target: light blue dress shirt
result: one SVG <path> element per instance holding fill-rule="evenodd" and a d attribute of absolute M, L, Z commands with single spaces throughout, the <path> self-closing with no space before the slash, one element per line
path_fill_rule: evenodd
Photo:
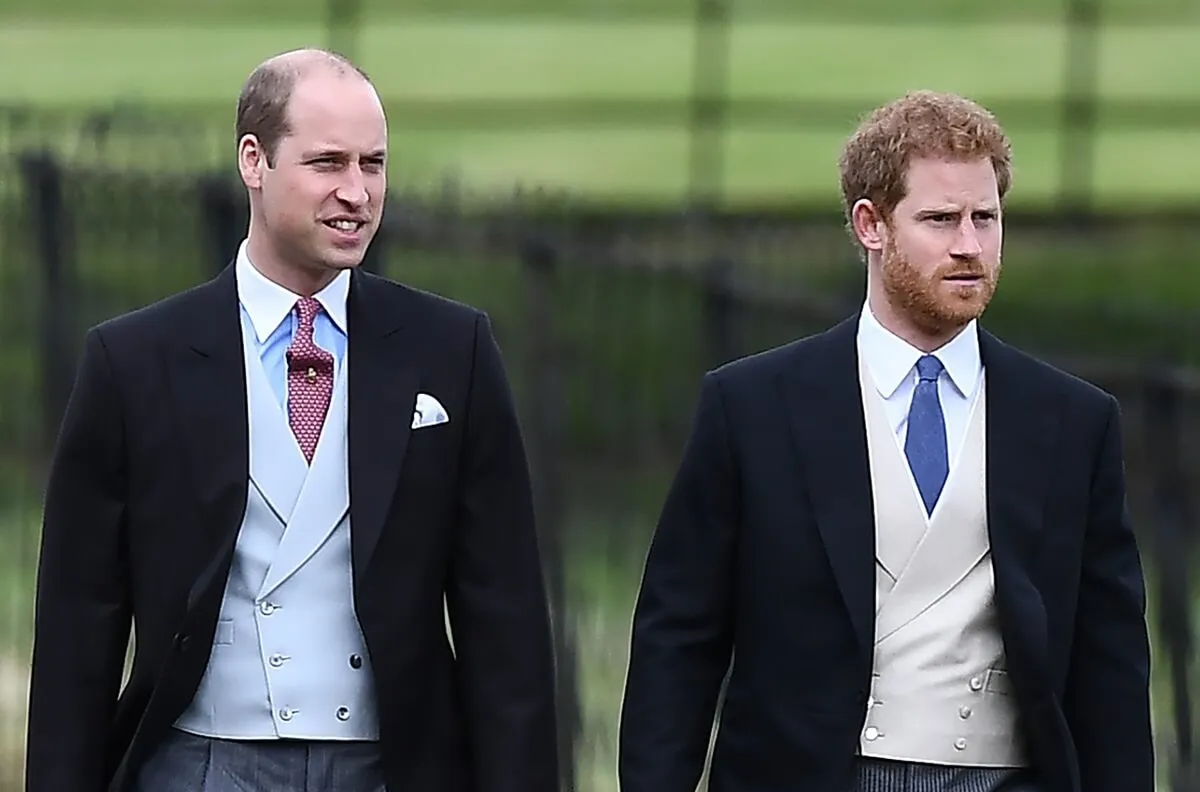
<path fill-rule="evenodd" d="M 294 308 L 299 296 L 263 276 L 250 262 L 243 241 L 237 258 L 236 269 L 240 307 L 244 320 L 248 320 L 254 330 L 254 340 L 259 356 L 278 402 L 286 415 L 287 395 L 287 366 L 286 353 L 300 322 Z M 331 353 L 334 359 L 334 382 L 338 381 L 347 352 L 346 307 L 350 273 L 344 270 L 328 285 L 314 296 L 324 307 L 314 320 L 314 342 L 321 348 Z"/>

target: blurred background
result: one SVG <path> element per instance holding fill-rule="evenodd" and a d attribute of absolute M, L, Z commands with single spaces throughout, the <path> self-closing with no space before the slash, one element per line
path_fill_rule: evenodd
<path fill-rule="evenodd" d="M 1193 790 L 1190 680 L 1200 377 L 1200 273 L 1200 3 L 1196 0 L 907 0 L 257 0 L 0 0 L 0 434 L 0 791 L 20 788 L 32 612 L 43 477 L 86 327 L 210 277 L 227 264 L 244 230 L 246 205 L 234 168 L 233 111 L 241 81 L 268 54 L 305 45 L 331 45 L 357 60 L 374 78 L 390 113 L 392 196 L 366 266 L 390 277 L 475 304 L 494 318 L 513 380 L 532 457 L 563 672 L 564 790 L 615 791 L 615 744 L 630 617 L 646 546 L 685 437 L 703 371 L 725 360 L 825 328 L 860 307 L 864 274 L 839 213 L 836 160 L 841 144 L 865 111 L 912 88 L 963 92 L 993 108 L 1014 139 L 1017 172 L 1007 220 L 1006 272 L 985 324 L 1005 338 L 1113 391 L 1124 407 L 1131 504 L 1148 562 L 1155 653 L 1154 714 L 1163 790 Z"/>

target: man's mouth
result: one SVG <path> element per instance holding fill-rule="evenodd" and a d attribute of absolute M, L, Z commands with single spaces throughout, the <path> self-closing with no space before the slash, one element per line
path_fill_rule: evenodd
<path fill-rule="evenodd" d="M 945 280 L 955 283 L 974 283 L 983 279 L 982 274 L 963 273 L 959 274 L 951 275 L 945 277 Z"/>
<path fill-rule="evenodd" d="M 366 223 L 365 221 L 349 219 L 334 219 L 322 221 L 325 225 L 335 230 L 345 233 L 354 233 L 361 229 Z"/>

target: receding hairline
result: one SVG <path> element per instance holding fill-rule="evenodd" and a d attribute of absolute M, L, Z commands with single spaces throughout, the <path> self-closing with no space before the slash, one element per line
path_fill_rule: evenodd
<path fill-rule="evenodd" d="M 289 78 L 294 81 L 318 71 L 328 71 L 340 75 L 357 75 L 369 83 L 370 79 L 363 69 L 344 56 L 334 51 L 320 48 L 304 48 L 287 51 L 270 57 L 256 67 L 255 73 L 270 73 L 275 76 Z"/>
<path fill-rule="evenodd" d="M 334 51 L 320 48 L 302 48 L 280 53 L 264 60 L 250 73 L 243 86 L 238 99 L 235 126 L 239 142 L 247 135 L 255 135 L 263 145 L 269 165 L 279 140 L 291 134 L 290 108 L 294 92 L 300 83 L 312 77 L 323 75 L 339 78 L 359 79 L 374 91 L 373 82 L 363 69 L 344 56 Z"/>

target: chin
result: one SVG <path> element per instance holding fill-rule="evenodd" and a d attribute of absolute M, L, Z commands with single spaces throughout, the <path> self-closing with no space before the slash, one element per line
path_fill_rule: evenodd
<path fill-rule="evenodd" d="M 987 305 L 987 300 L 957 300 L 937 299 L 917 303 L 911 315 L 914 322 L 926 332 L 936 335 L 951 334 L 960 330 L 972 321 L 978 319 L 983 313 Z"/>
<path fill-rule="evenodd" d="M 943 307 L 939 317 L 948 328 L 959 329 L 982 316 L 986 307 L 986 303 L 981 304 L 961 305 L 950 307 Z"/>
<path fill-rule="evenodd" d="M 360 249 L 348 250 L 335 250 L 327 252 L 322 258 L 324 266 L 331 269 L 342 270 L 355 269 L 361 264 L 365 257 L 365 251 Z"/>

